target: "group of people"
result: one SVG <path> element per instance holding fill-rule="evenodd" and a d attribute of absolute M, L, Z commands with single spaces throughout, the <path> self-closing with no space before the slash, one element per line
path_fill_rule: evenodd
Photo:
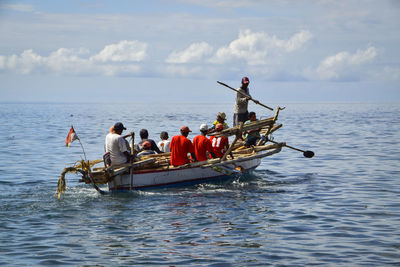
<path fill-rule="evenodd" d="M 122 132 L 126 129 L 121 122 L 117 122 L 111 129 L 105 140 L 105 151 L 108 159 L 108 165 L 111 166 L 119 165 L 130 161 L 134 157 L 138 157 L 151 154 L 171 152 L 170 163 L 174 166 L 178 166 L 186 164 L 192 161 L 204 161 L 210 158 L 221 158 L 228 149 L 229 145 L 228 137 L 224 136 L 207 138 L 207 134 L 214 131 L 219 132 L 225 129 L 229 128 L 226 122 L 226 114 L 223 112 L 219 112 L 216 119 L 210 129 L 206 123 L 199 126 L 200 134 L 194 137 L 193 142 L 187 137 L 191 131 L 188 126 L 182 126 L 180 130 L 180 135 L 173 136 L 170 142 L 168 133 L 164 131 L 160 133 L 160 141 L 156 144 L 155 140 L 149 139 L 149 132 L 145 129 L 140 130 L 140 136 L 141 140 L 134 148 L 130 146 L 128 142 L 125 138 L 130 136 L 134 133 L 129 134 L 125 136 L 121 136 Z M 249 80 L 247 77 L 243 77 L 241 87 L 237 90 L 243 93 L 237 93 L 233 122 L 235 126 L 242 122 L 246 124 L 256 120 L 256 114 L 253 112 L 248 113 L 247 108 L 250 97 L 248 88 Z M 256 143 L 261 137 L 258 129 L 246 133 L 245 142 L 246 146 L 256 145 Z"/>

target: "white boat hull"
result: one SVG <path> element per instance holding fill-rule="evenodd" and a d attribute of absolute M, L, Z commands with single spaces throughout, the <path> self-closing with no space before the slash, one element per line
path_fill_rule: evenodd
<path fill-rule="evenodd" d="M 254 158 L 235 164 L 229 164 L 221 166 L 218 170 L 211 167 L 200 167 L 177 169 L 154 171 L 139 171 L 137 172 L 133 171 L 133 174 L 127 173 L 120 174 L 116 176 L 108 183 L 109 189 L 111 192 L 135 190 L 140 189 L 148 189 L 156 187 L 168 187 L 201 183 L 213 180 L 226 179 L 232 178 L 236 174 L 235 167 L 240 166 L 242 170 L 247 171 L 246 172 L 254 169 L 259 166 L 261 162 L 261 158 Z"/>

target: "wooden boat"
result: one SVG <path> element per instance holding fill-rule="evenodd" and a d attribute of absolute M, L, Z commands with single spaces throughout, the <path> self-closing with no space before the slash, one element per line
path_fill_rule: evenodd
<path fill-rule="evenodd" d="M 183 185 L 196 184 L 216 180 L 220 180 L 232 178 L 238 175 L 252 171 L 260 165 L 262 158 L 267 157 L 280 152 L 285 143 L 279 143 L 265 144 L 265 139 L 259 141 L 257 145 L 249 148 L 243 147 L 244 142 L 241 137 L 244 131 L 256 129 L 261 129 L 260 133 L 266 137 L 273 132 L 280 128 L 283 124 L 276 124 L 280 108 L 277 108 L 275 116 L 270 118 L 227 129 L 217 133 L 209 133 L 216 136 L 227 135 L 235 135 L 235 139 L 230 145 L 228 150 L 222 158 L 212 159 L 206 161 L 189 163 L 188 164 L 176 167 L 170 165 L 170 153 L 158 154 L 143 156 L 131 163 L 127 163 L 121 166 L 113 167 L 97 166 L 97 164 L 104 164 L 103 160 L 87 161 L 82 160 L 74 166 L 65 168 L 62 173 L 58 183 L 58 197 L 64 192 L 66 187 L 65 176 L 68 172 L 81 173 L 80 183 L 92 184 L 100 193 L 104 193 L 96 186 L 99 184 L 107 184 L 110 192 L 116 192 L 141 189 L 140 190 L 158 187 L 167 187 Z"/>

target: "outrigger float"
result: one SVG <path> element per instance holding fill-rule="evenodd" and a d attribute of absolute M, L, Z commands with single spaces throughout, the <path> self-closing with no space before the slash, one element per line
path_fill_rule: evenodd
<path fill-rule="evenodd" d="M 98 187 L 99 184 L 107 184 L 110 192 L 118 192 L 134 190 L 142 190 L 154 188 L 182 186 L 203 183 L 218 180 L 222 180 L 234 178 L 235 176 L 250 172 L 260 165 L 262 158 L 270 156 L 280 152 L 283 146 L 303 152 L 304 156 L 310 158 L 314 156 L 313 151 L 305 151 L 289 146 L 284 142 L 277 143 L 268 138 L 272 133 L 282 127 L 282 124 L 277 124 L 278 115 L 281 108 L 277 107 L 274 117 L 256 121 L 249 124 L 242 123 L 238 126 L 226 129 L 216 133 L 211 133 L 208 135 L 223 136 L 235 136 L 235 138 L 222 158 L 212 159 L 206 161 L 189 163 L 185 165 L 175 167 L 170 164 L 170 153 L 148 155 L 137 158 L 132 162 L 118 166 L 110 167 L 106 167 L 103 159 L 91 161 L 80 160 L 73 166 L 64 169 L 58 182 L 57 194 L 59 198 L 66 188 L 65 175 L 70 172 L 82 174 L 79 182 L 91 184 L 100 194 L 106 193 Z M 261 129 L 260 134 L 265 137 L 258 142 L 256 146 L 248 148 L 244 146 L 243 136 L 243 132 L 255 129 Z"/>

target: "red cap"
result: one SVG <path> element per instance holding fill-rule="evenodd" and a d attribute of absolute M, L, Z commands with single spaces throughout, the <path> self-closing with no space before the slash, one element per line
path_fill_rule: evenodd
<path fill-rule="evenodd" d="M 215 128 L 217 131 L 220 131 L 224 129 L 224 125 L 220 123 L 218 123 Z"/>
<path fill-rule="evenodd" d="M 147 148 L 151 148 L 151 143 L 148 141 L 146 141 L 142 143 L 142 146 L 145 150 Z"/>
<path fill-rule="evenodd" d="M 192 132 L 189 128 L 188 126 L 182 126 L 180 130 L 182 131 L 180 132 Z"/>
<path fill-rule="evenodd" d="M 249 82 L 249 78 L 247 77 L 243 77 L 242 80 L 242 84 L 248 84 Z"/>

